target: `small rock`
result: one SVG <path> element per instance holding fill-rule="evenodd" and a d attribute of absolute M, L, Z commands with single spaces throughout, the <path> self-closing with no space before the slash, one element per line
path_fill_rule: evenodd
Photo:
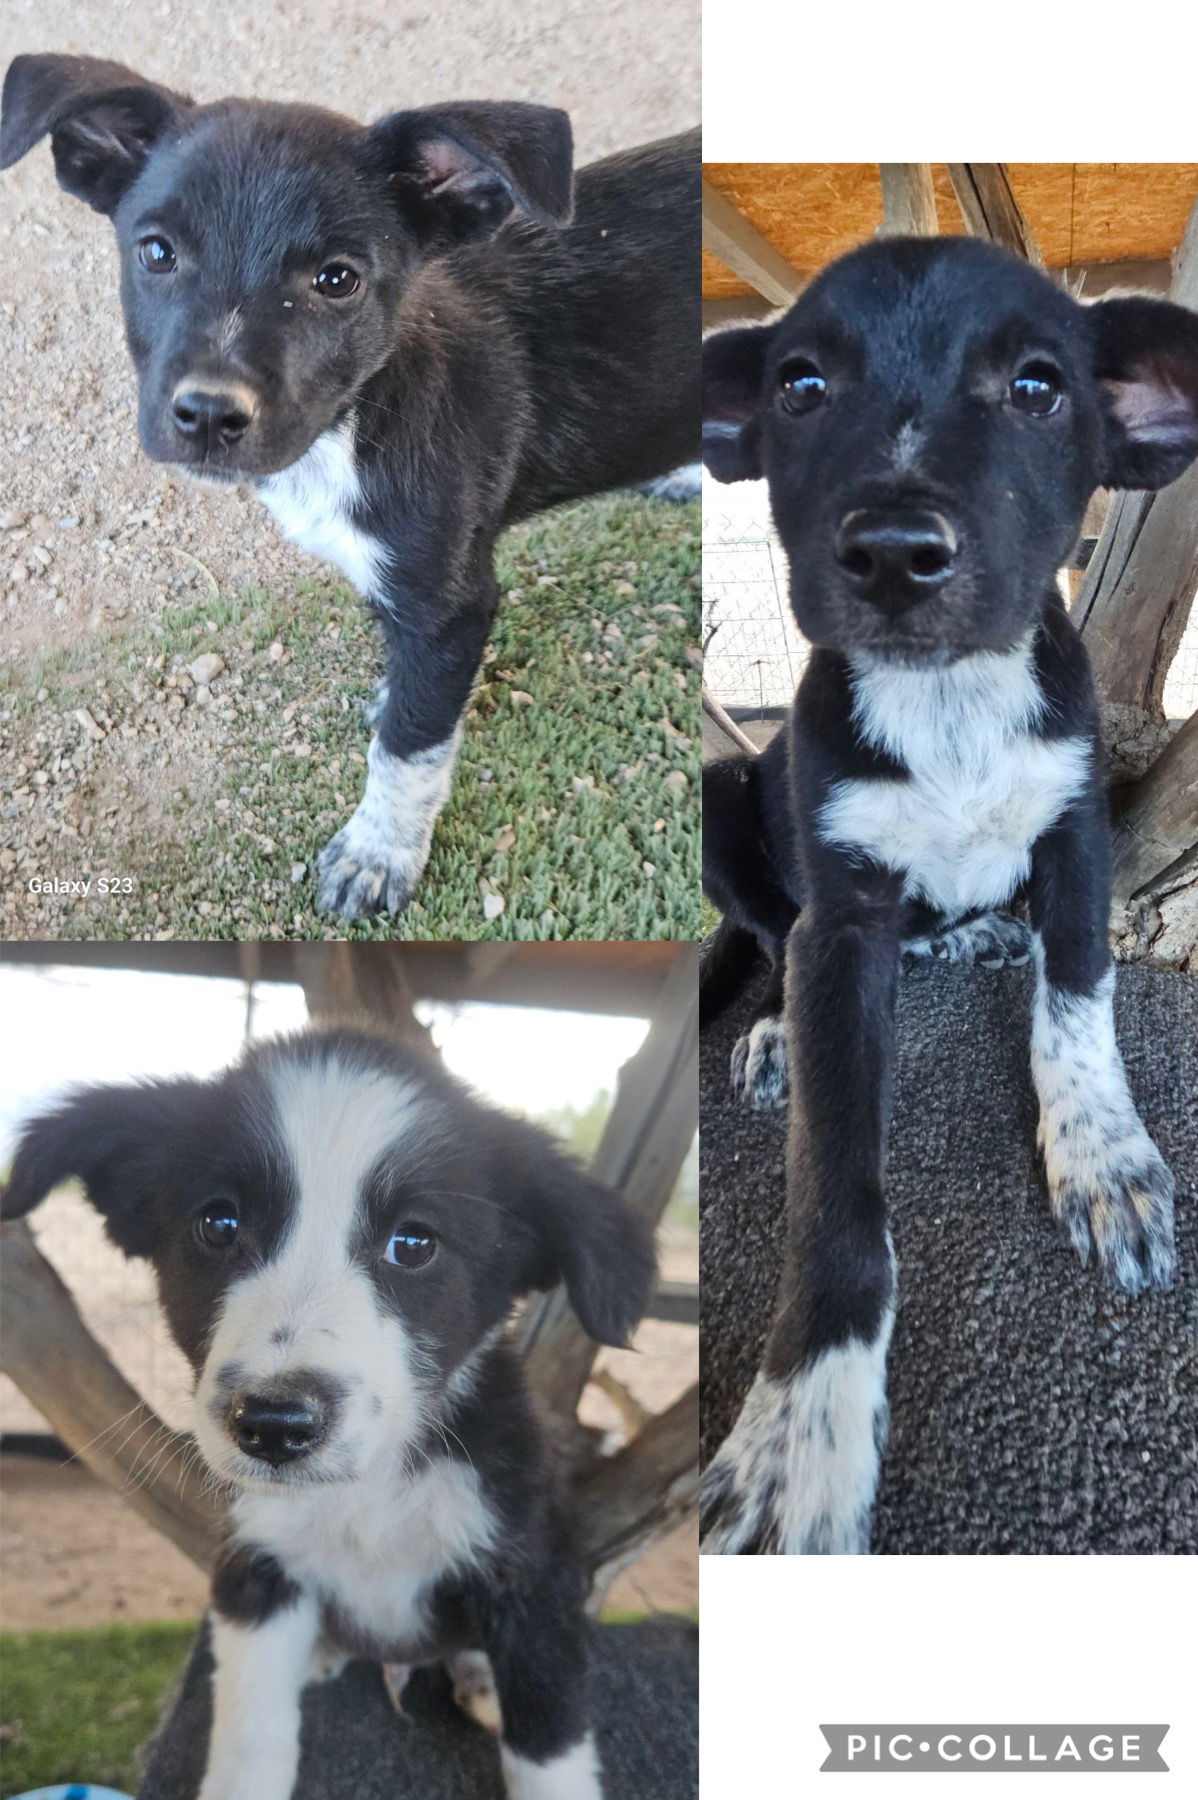
<path fill-rule="evenodd" d="M 0 530 L 10 531 L 20 529 L 25 523 L 26 515 L 16 510 L 6 510 L 0 514 Z"/>
<path fill-rule="evenodd" d="M 673 770 L 665 779 L 665 786 L 678 798 L 689 789 L 689 779 L 685 772 L 678 770 Z"/>
<path fill-rule="evenodd" d="M 188 673 L 197 686 L 210 686 L 212 682 L 226 667 L 223 658 L 214 651 L 197 657 L 188 667 Z"/>
<path fill-rule="evenodd" d="M 642 862 L 642 870 L 645 876 L 651 878 L 656 874 L 657 870 L 656 865 L 652 862 L 647 860 Z"/>
<path fill-rule="evenodd" d="M 297 884 L 304 879 L 307 871 L 307 866 L 306 862 L 296 862 L 291 865 L 290 874 L 290 880 L 293 885 Z"/>
<path fill-rule="evenodd" d="M 504 912 L 506 903 L 503 895 L 495 892 L 489 892 L 483 896 L 483 912 L 486 920 L 491 921 L 497 918 Z"/>
<path fill-rule="evenodd" d="M 106 734 L 87 708 L 77 708 L 74 713 L 75 719 L 93 741 L 103 741 Z"/>
<path fill-rule="evenodd" d="M 529 705 L 533 704 L 533 696 L 525 691 L 513 689 L 510 693 L 511 702 L 515 705 Z"/>

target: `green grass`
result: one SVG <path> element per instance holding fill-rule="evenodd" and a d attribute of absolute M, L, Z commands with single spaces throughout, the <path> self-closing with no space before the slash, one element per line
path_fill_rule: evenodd
<path fill-rule="evenodd" d="M 562 509 L 509 532 L 499 547 L 500 612 L 471 710 L 450 803 L 441 817 L 423 887 L 404 918 L 345 927 L 315 913 L 313 872 L 317 852 L 348 815 L 361 792 L 368 735 L 362 712 L 381 671 L 380 645 L 365 607 L 346 591 L 313 581 L 275 594 L 246 590 L 171 609 L 154 625 L 100 633 L 8 672 L 3 708 L 18 752 L 32 725 L 61 733 L 40 761 L 79 744 L 75 709 L 85 705 L 110 725 L 79 781 L 79 800 L 93 827 L 86 841 L 61 840 L 11 882 L 8 911 L 10 935 L 76 937 L 693 938 L 698 928 L 699 755 L 698 678 L 687 650 L 696 642 L 699 588 L 699 511 L 621 494 Z M 234 703 L 224 715 L 192 706 L 166 724 L 164 681 L 200 654 L 214 649 L 229 665 L 215 692 L 234 690 Z M 23 875 L 46 872 L 132 876 L 133 896 L 48 901 L 24 893 Z M 503 896 L 503 913 L 488 922 L 482 902 L 487 890 Z M 35 801 L 54 815 L 58 775 Z M 276 641 L 286 650 L 282 664 L 268 654 Z"/>
<path fill-rule="evenodd" d="M 135 1791 L 134 1752 L 156 1728 L 165 1694 L 182 1669 L 195 1633 L 194 1623 L 162 1623 L 48 1632 L 7 1633 L 0 1637 L 3 1736 L 0 1789 L 5 1800 L 28 1789 L 73 1780 L 88 1780 L 129 1792 Z"/>

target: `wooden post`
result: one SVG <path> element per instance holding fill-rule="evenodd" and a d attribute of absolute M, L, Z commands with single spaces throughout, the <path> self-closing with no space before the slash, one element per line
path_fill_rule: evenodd
<path fill-rule="evenodd" d="M 222 1510 L 205 1488 L 196 1445 L 190 1437 L 171 1431 L 131 1387 L 93 1337 L 79 1313 L 68 1289 L 39 1249 L 24 1219 L 0 1226 L 0 1300 L 4 1314 L 3 1369 L 64 1442 L 97 1477 L 117 1490 L 129 1505 L 204 1570 L 210 1566 L 219 1536 Z"/>
<path fill-rule="evenodd" d="M 879 164 L 883 205 L 883 222 L 879 235 L 936 235 L 939 229 L 931 164 Z"/>
<path fill-rule="evenodd" d="M 1122 906 L 1198 847 L 1198 712 L 1194 713 L 1151 767 L 1117 802 L 1114 833 L 1114 900 Z"/>
<path fill-rule="evenodd" d="M 1135 708 L 1158 720 L 1163 718 L 1163 693 L 1169 669 L 1189 619 L 1198 573 L 1198 467 L 1196 463 L 1177 481 L 1159 492 L 1125 492 L 1115 496 L 1072 614 L 1086 644 L 1103 699 Z M 1196 202 L 1178 255 L 1171 299 L 1198 311 L 1198 206 Z"/>
<path fill-rule="evenodd" d="M 699 1411 L 698 1388 L 695 1384 L 663 1413 L 651 1418 L 635 1438 L 612 1457 L 595 1460 L 577 1481 L 574 1491 L 580 1522 L 581 1549 L 592 1574 L 591 1605 L 596 1611 L 612 1581 L 653 1543 L 685 1520 L 697 1504 Z"/>
<path fill-rule="evenodd" d="M 1046 265 L 1030 227 L 1014 194 L 1006 166 L 1002 164 L 950 164 L 946 167 L 969 234 L 987 238 L 1015 252 L 1037 267 L 1042 268 Z"/>
<path fill-rule="evenodd" d="M 414 1043 L 430 1048 L 429 1033 L 414 1015 L 414 997 L 401 948 L 391 944 L 340 944 L 296 945 L 295 955 L 299 977 L 314 1024 L 352 1021 L 356 1017 Z"/>

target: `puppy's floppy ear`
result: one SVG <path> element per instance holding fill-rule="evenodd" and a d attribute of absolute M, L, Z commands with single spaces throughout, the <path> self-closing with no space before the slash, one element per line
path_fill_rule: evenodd
<path fill-rule="evenodd" d="M 761 478 L 759 408 L 766 355 L 773 336 L 773 326 L 750 326 L 712 334 L 703 343 L 703 459 L 710 473 L 722 483 Z"/>
<path fill-rule="evenodd" d="M 538 1129 L 515 1126 L 507 1140 L 504 1157 L 504 1187 L 530 1227 L 536 1247 L 528 1285 L 545 1290 L 563 1282 L 571 1305 L 586 1332 L 599 1343 L 623 1345 L 645 1312 L 656 1275 L 656 1258 L 649 1229 L 617 1193 L 595 1180 Z"/>
<path fill-rule="evenodd" d="M 101 213 L 111 214 L 142 167 L 155 141 L 193 104 L 185 97 L 147 81 L 121 64 L 89 57 L 47 54 L 17 56 L 10 66 L 4 84 L 0 125 L 0 169 L 13 165 L 49 131 L 58 179 L 63 188 Z"/>
<path fill-rule="evenodd" d="M 149 1204 L 157 1193 L 163 1174 L 164 1154 L 169 1154 L 186 1116 L 193 1111 L 204 1084 L 183 1080 L 83 1089 L 67 1097 L 52 1110 L 26 1123 L 20 1134 L 7 1185 L 0 1192 L 0 1220 L 26 1216 L 53 1188 L 74 1177 L 84 1185 L 88 1198 L 104 1218 L 108 1237 L 127 1256 L 149 1255 L 155 1238 Z"/>
<path fill-rule="evenodd" d="M 367 168 L 388 174 L 413 228 L 429 246 L 444 248 L 493 233 L 515 209 L 545 224 L 565 224 L 571 218 L 573 189 L 572 133 L 568 114 L 556 109 L 524 103 L 457 102 L 391 114 L 366 133 Z"/>
<path fill-rule="evenodd" d="M 1107 468 L 1102 479 L 1105 486 L 1156 490 L 1178 478 L 1198 453 L 1198 314 L 1168 302 L 1146 298 L 1116 298 L 1086 308 L 1093 335 L 1094 372 L 1109 401 L 1107 416 Z"/>

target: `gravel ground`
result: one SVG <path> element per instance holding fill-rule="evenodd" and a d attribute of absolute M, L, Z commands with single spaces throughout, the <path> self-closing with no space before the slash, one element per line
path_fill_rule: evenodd
<path fill-rule="evenodd" d="M 216 601 L 252 587 L 273 596 L 329 573 L 280 538 L 264 509 L 247 494 L 197 488 L 142 458 L 136 443 L 133 382 L 122 337 L 111 226 L 57 189 L 45 144 L 3 177 L 0 255 L 18 276 L 0 306 L 6 352 L 0 372 L 0 614 L 7 681 L 19 695 L 39 692 L 38 660 L 58 657 L 104 632 L 137 634 L 188 608 L 211 615 Z M 5 51 L 60 50 L 108 55 L 205 100 L 232 91 L 311 101 L 369 120 L 401 106 L 459 97 L 525 98 L 564 105 L 573 118 L 580 161 L 693 125 L 699 112 L 698 0 L 663 0 L 648 11 L 636 0 L 512 7 L 503 0 L 477 0 L 467 8 L 405 9 L 377 0 L 263 0 L 255 8 L 186 7 L 164 0 L 9 1 L 5 9 Z M 83 753 L 103 726 L 77 717 L 71 725 Z M 138 773 L 127 790 L 116 777 L 110 804 L 142 797 Z"/>
<path fill-rule="evenodd" d="M 1179 1280 L 1171 1294 L 1132 1298 L 1110 1292 L 1055 1235 L 1034 1147 L 1034 1107 L 1027 1062 L 1029 975 L 933 967 L 911 972 L 900 984 L 899 1057 L 887 1185 L 899 1270 L 899 1303 L 889 1362 L 890 1430 L 872 1542 L 878 1554 L 1192 1554 L 1198 1551 L 1198 1345 L 1194 1331 L 1198 1270 L 1198 985 L 1188 976 L 1133 965 L 1118 971 L 1117 1022 L 1133 1094 L 1176 1179 Z M 728 1431 L 754 1371 L 773 1304 L 780 1248 L 785 1116 L 751 1113 L 730 1100 L 728 1054 L 746 1011 L 742 1003 L 703 1035 L 701 1151 L 704 1425 L 708 1455 Z"/>

